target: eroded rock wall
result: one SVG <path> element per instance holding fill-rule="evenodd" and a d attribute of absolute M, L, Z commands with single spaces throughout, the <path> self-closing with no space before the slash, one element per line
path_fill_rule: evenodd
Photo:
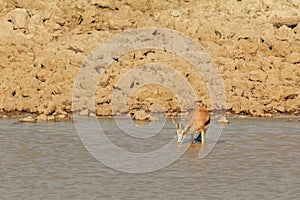
<path fill-rule="evenodd" d="M 200 43 L 211 56 L 223 79 L 227 95 L 227 109 L 236 113 L 242 113 L 262 116 L 267 113 L 299 113 L 300 109 L 300 2 L 296 0 L 281 1 L 257 0 L 204 1 L 190 0 L 175 1 L 139 0 L 84 0 L 74 1 L 6 0 L 1 0 L 0 6 L 0 112 L 28 112 L 49 115 L 65 115 L 71 112 L 72 95 L 75 77 L 82 63 L 88 54 L 100 43 L 117 33 L 135 28 L 150 27 L 163 27 L 179 31 Z M 97 115 L 111 115 L 111 93 L 116 82 L 119 77 L 134 66 L 152 61 L 165 62 L 172 66 L 185 76 L 195 87 L 200 100 L 211 107 L 208 92 L 202 79 L 193 73 L 186 63 L 171 55 L 164 55 L 163 52 L 155 51 L 150 53 L 140 52 L 133 52 L 121 59 L 108 69 L 105 76 L 101 78 L 96 94 L 95 106 Z M 139 92 L 131 98 L 130 105 L 131 109 L 142 109 L 147 110 L 153 102 L 162 104 L 166 111 L 176 111 L 179 103 L 168 96 L 168 92 L 159 87 Z"/>

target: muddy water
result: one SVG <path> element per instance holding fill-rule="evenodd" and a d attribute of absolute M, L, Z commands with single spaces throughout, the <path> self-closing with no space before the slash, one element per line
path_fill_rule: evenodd
<path fill-rule="evenodd" d="M 0 199 L 136 199 L 274 199 L 298 199 L 300 195 L 300 161 L 299 157 L 300 149 L 300 122 L 289 122 L 284 118 L 278 119 L 231 119 L 231 123 L 224 127 L 223 133 L 214 149 L 205 159 L 199 160 L 197 156 L 200 146 L 199 144 L 191 146 L 182 157 L 170 165 L 160 170 L 151 173 L 131 174 L 118 171 L 107 167 L 90 155 L 81 142 L 76 132 L 74 125 L 70 122 L 23 124 L 14 124 L 14 119 L 0 121 Z M 112 141 L 123 148 L 139 151 L 150 151 L 164 145 L 166 140 L 174 138 L 174 129 L 172 123 L 168 121 L 156 140 L 155 144 L 145 141 L 139 141 L 133 145 L 128 141 L 138 140 L 123 135 L 112 120 L 102 120 L 103 128 Z"/>

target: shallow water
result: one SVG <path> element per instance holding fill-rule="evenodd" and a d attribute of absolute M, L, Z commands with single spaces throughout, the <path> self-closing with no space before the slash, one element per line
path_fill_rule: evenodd
<path fill-rule="evenodd" d="M 160 170 L 148 173 L 134 174 L 117 171 L 102 164 L 89 153 L 80 140 L 73 123 L 68 121 L 53 123 L 21 124 L 15 124 L 16 119 L 0 120 L 0 199 L 131 199 L 267 199 L 298 199 L 300 195 L 300 161 L 299 157 L 300 149 L 300 122 L 289 122 L 284 118 L 277 119 L 230 119 L 230 124 L 225 126 L 222 134 L 213 151 L 204 159 L 199 159 L 198 154 L 201 144 L 196 144 L 190 147 L 180 158 L 170 165 Z M 111 119 L 100 119 L 101 125 L 113 143 L 129 151 L 146 152 L 159 148 L 174 137 L 174 128 L 172 123 L 169 119 L 160 134 L 150 139 L 137 139 L 123 134 Z"/>

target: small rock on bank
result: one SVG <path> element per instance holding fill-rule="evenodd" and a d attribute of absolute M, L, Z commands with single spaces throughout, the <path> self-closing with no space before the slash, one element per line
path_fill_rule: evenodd
<path fill-rule="evenodd" d="M 229 120 L 228 119 L 224 117 L 224 118 L 219 119 L 217 122 L 220 123 L 229 124 Z"/>
<path fill-rule="evenodd" d="M 148 121 L 158 121 L 159 119 L 155 117 L 154 117 L 147 113 L 143 110 L 138 110 L 140 111 L 136 111 L 133 115 L 133 119 L 135 120 Z"/>
<path fill-rule="evenodd" d="M 38 120 L 37 119 L 31 116 L 26 117 L 22 118 L 19 119 L 19 123 L 34 123 Z"/>
<path fill-rule="evenodd" d="M 38 116 L 37 119 L 38 122 L 43 122 L 47 121 L 47 115 L 46 114 L 42 114 Z"/>
<path fill-rule="evenodd" d="M 5 119 L 10 118 L 6 115 L 0 115 L 0 118 Z"/>

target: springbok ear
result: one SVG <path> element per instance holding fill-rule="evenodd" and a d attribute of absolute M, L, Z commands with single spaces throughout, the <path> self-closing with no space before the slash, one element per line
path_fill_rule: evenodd
<path fill-rule="evenodd" d="M 181 128 L 180 127 L 179 123 L 176 122 L 172 116 L 172 121 L 176 126 L 177 129 Z"/>

